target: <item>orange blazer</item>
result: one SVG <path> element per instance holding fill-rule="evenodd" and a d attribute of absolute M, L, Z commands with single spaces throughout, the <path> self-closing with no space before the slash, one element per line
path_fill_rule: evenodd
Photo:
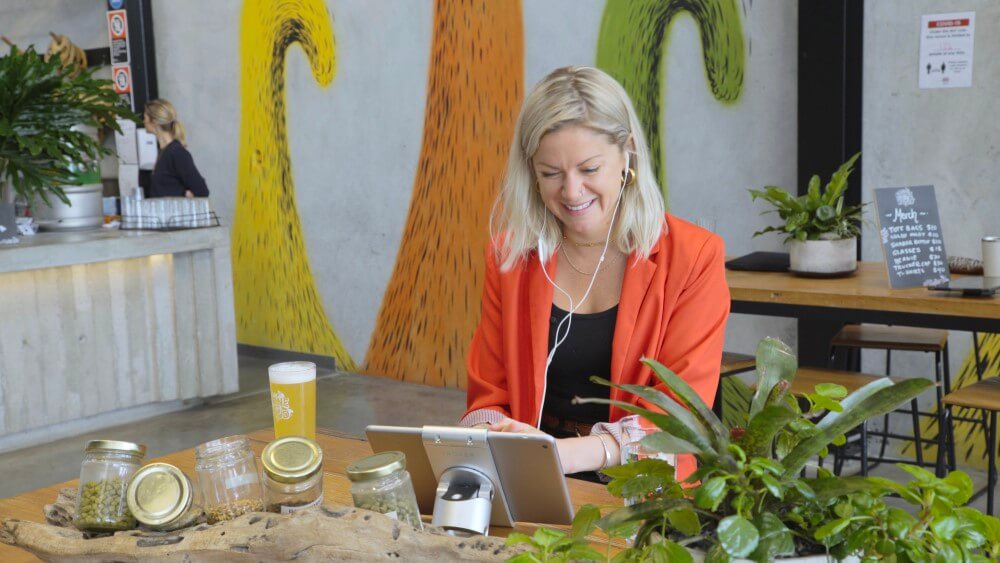
<path fill-rule="evenodd" d="M 648 367 L 640 363 L 642 357 L 654 358 L 685 379 L 708 405 L 713 403 L 719 380 L 725 327 L 730 308 L 730 294 L 725 278 L 723 240 L 717 235 L 666 213 L 666 228 L 647 260 L 630 256 L 624 277 L 612 345 L 611 380 L 616 383 L 652 385 L 655 381 L 660 390 L 668 392 Z M 499 270 L 493 247 L 488 252 L 480 323 L 471 342 L 468 357 L 467 413 L 486 407 L 528 424 L 537 425 L 542 399 L 550 317 L 554 288 L 545 278 L 536 254 L 505 272 Z M 677 479 L 684 479 L 696 468 L 693 456 L 681 454 L 677 461 Z M 661 410 L 623 391 L 612 388 L 610 398 L 655 410 Z M 631 414 L 618 407 L 609 407 L 609 423 Z M 549 276 L 555 278 L 557 260 L 550 260 L 547 265 Z"/>

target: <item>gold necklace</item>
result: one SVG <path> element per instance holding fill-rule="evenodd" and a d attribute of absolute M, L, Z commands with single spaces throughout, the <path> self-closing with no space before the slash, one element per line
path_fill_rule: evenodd
<path fill-rule="evenodd" d="M 600 268 L 602 263 L 600 261 L 597 267 L 594 272 L 585 272 L 579 269 L 572 261 L 569 257 L 568 253 L 564 252 L 562 254 L 571 268 L 580 274 L 587 276 L 591 276 L 595 274 Z M 607 260 L 603 263 L 610 264 L 617 259 L 617 255 L 612 256 L 610 260 Z"/>
<path fill-rule="evenodd" d="M 593 242 L 582 242 L 584 243 L 574 241 L 570 239 L 565 235 L 563 235 L 563 240 L 568 241 L 578 247 L 592 247 L 602 246 L 606 243 L 601 241 Z"/>

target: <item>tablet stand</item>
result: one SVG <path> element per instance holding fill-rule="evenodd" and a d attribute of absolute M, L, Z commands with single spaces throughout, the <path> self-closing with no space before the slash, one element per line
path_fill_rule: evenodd
<path fill-rule="evenodd" d="M 435 475 L 439 475 L 433 511 L 432 525 L 439 526 L 457 534 L 488 534 L 490 522 L 503 526 L 513 526 L 513 521 L 487 439 L 487 430 L 481 429 L 425 426 L 421 432 L 424 448 Z"/>
<path fill-rule="evenodd" d="M 450 468 L 443 473 L 439 481 L 433 512 L 432 525 L 441 527 L 452 533 L 488 535 L 494 492 L 494 488 L 489 477 L 474 469 L 459 466 Z"/>

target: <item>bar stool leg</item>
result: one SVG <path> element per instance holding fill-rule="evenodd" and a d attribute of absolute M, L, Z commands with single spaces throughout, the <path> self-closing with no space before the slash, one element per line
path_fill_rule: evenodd
<path fill-rule="evenodd" d="M 889 428 L 890 423 L 889 418 L 890 413 L 886 412 L 883 418 L 883 425 L 881 439 L 882 437 L 879 455 L 879 459 L 884 459 L 888 440 Z M 891 350 L 886 349 L 885 374 L 888 377 L 891 373 Z"/>
<path fill-rule="evenodd" d="M 911 408 L 915 449 L 916 460 L 918 465 L 922 467 L 924 463 L 923 452 L 923 442 L 920 430 L 919 409 L 917 400 L 913 399 L 911 402 Z"/>
<path fill-rule="evenodd" d="M 861 476 L 868 476 L 868 449 L 867 420 L 861 423 L 860 438 L 861 441 L 860 448 Z"/>
<path fill-rule="evenodd" d="M 939 479 L 945 476 L 945 458 L 946 436 L 943 430 L 946 426 L 945 418 L 950 417 L 951 405 L 941 407 L 937 413 L 939 431 L 936 438 L 937 443 L 936 462 L 936 475 Z"/>
<path fill-rule="evenodd" d="M 715 396 L 715 398 L 712 410 L 720 420 L 723 420 L 722 390 L 725 379 L 720 377 Z"/>
<path fill-rule="evenodd" d="M 949 349 L 946 343 L 942 352 L 935 354 L 938 367 L 943 375 L 944 393 L 947 394 L 951 393 Z M 956 447 L 955 443 L 954 424 L 954 420 L 950 410 L 947 422 L 948 426 L 947 429 L 949 439 L 947 452 L 949 457 L 950 467 L 954 470 L 957 466 Z"/>
<path fill-rule="evenodd" d="M 997 411 L 990 411 L 989 441 L 988 470 L 987 495 L 987 514 L 992 516 L 994 513 L 994 504 L 995 490 L 997 479 L 996 459 L 997 447 L 996 441 L 997 429 Z"/>

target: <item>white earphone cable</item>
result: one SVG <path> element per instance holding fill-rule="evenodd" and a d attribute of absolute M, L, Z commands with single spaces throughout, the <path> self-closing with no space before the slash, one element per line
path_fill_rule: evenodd
<path fill-rule="evenodd" d="M 625 151 L 625 172 L 623 176 L 622 184 L 617 198 L 603 249 L 597 265 L 586 290 L 579 302 L 575 306 L 571 295 L 555 283 L 549 276 L 541 257 L 542 252 L 538 252 L 540 266 L 545 277 L 553 287 L 562 293 L 567 299 L 569 303 L 569 311 L 558 324 L 555 331 L 555 337 L 552 348 L 547 357 L 543 377 L 543 387 L 536 427 L 540 429 L 542 422 L 542 413 L 547 392 L 547 374 L 555 353 L 558 348 L 568 336 L 571 325 L 571 320 L 575 311 L 585 303 L 595 283 L 597 275 L 605 259 L 620 202 L 628 179 L 629 163 L 629 153 Z M 548 212 L 546 211 L 543 217 L 543 223 L 539 237 L 540 241 L 544 235 Z M 564 323 L 566 329 L 561 333 Z"/>

